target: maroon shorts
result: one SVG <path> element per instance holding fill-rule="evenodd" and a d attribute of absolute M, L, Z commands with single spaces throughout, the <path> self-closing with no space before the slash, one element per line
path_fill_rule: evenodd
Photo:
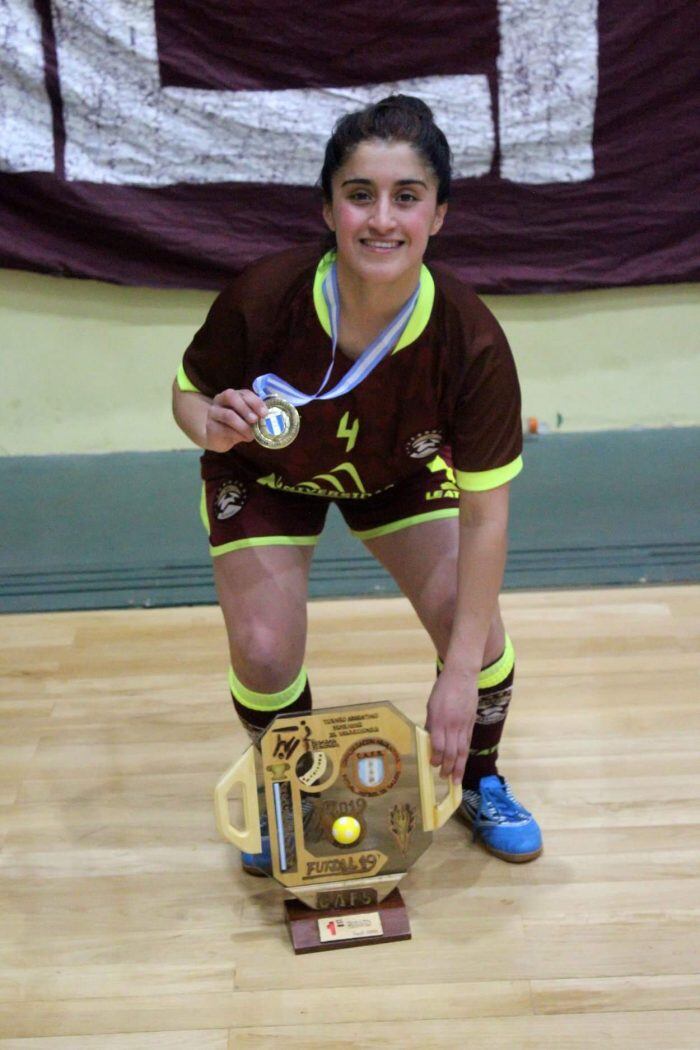
<path fill-rule="evenodd" d="M 204 482 L 201 503 L 202 521 L 209 535 L 210 554 L 217 556 L 245 547 L 272 545 L 315 545 L 323 529 L 329 505 L 335 503 L 353 534 L 364 540 L 391 533 L 421 522 L 457 516 L 459 491 L 455 483 L 453 471 L 442 458 L 436 457 L 416 473 L 376 495 L 358 498 L 344 497 L 333 498 L 272 488 L 248 477 L 233 474 Z"/>

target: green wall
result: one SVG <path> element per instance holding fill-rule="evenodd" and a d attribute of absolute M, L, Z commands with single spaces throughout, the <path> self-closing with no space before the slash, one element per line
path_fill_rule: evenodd
<path fill-rule="evenodd" d="M 185 345 L 203 318 L 214 293 L 197 291 L 158 291 L 0 270 L 0 363 L 3 391 L 0 436 L 0 455 L 175 450 L 189 445 L 169 417 L 169 388 Z M 523 386 L 523 412 L 556 427 L 559 414 L 562 431 L 696 425 L 700 423 L 700 299 L 696 285 L 673 285 L 556 295 L 485 297 L 508 334 L 516 356 Z"/>

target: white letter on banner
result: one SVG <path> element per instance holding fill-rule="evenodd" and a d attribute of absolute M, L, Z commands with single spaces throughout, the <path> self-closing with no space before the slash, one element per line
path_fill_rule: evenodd
<path fill-rule="evenodd" d="M 51 107 L 44 81 L 44 60 L 40 20 L 34 5 L 26 0 L 0 0 L 0 25 L 2 29 L 2 54 L 0 60 L 0 170 L 7 172 L 54 171 L 54 149 Z"/>
<path fill-rule="evenodd" d="M 499 111 L 502 178 L 521 183 L 575 182 L 592 178 L 594 173 L 592 143 L 597 92 L 598 42 L 596 0 L 498 0 L 501 46 L 498 62 L 499 76 Z"/>
<path fill-rule="evenodd" d="M 262 91 L 222 91 L 160 86 L 153 0 L 54 0 L 53 6 L 66 131 L 65 167 L 68 179 L 153 186 L 176 183 L 251 182 L 314 185 L 320 172 L 325 142 L 337 117 L 397 90 L 420 96 L 430 105 L 449 138 L 454 157 L 454 176 L 460 178 L 481 175 L 490 170 L 494 147 L 494 130 L 487 78 L 483 75 L 435 76 L 350 88 L 298 89 Z"/>

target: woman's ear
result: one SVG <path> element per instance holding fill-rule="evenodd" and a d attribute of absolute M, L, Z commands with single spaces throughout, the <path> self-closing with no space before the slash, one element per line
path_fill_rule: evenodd
<path fill-rule="evenodd" d="M 332 208 L 332 203 L 324 199 L 322 210 L 323 217 L 326 224 L 331 231 L 335 233 L 335 225 Z"/>
<path fill-rule="evenodd" d="M 437 234 L 442 227 L 448 207 L 447 201 L 446 202 L 437 206 L 435 216 L 431 227 L 430 236 Z"/>

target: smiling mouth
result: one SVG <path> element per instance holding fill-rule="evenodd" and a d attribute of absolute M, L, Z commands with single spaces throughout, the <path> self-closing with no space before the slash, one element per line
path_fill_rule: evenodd
<path fill-rule="evenodd" d="M 369 239 L 361 239 L 361 244 L 364 246 L 373 250 L 384 251 L 389 251 L 398 249 L 403 245 L 404 241 Z"/>

